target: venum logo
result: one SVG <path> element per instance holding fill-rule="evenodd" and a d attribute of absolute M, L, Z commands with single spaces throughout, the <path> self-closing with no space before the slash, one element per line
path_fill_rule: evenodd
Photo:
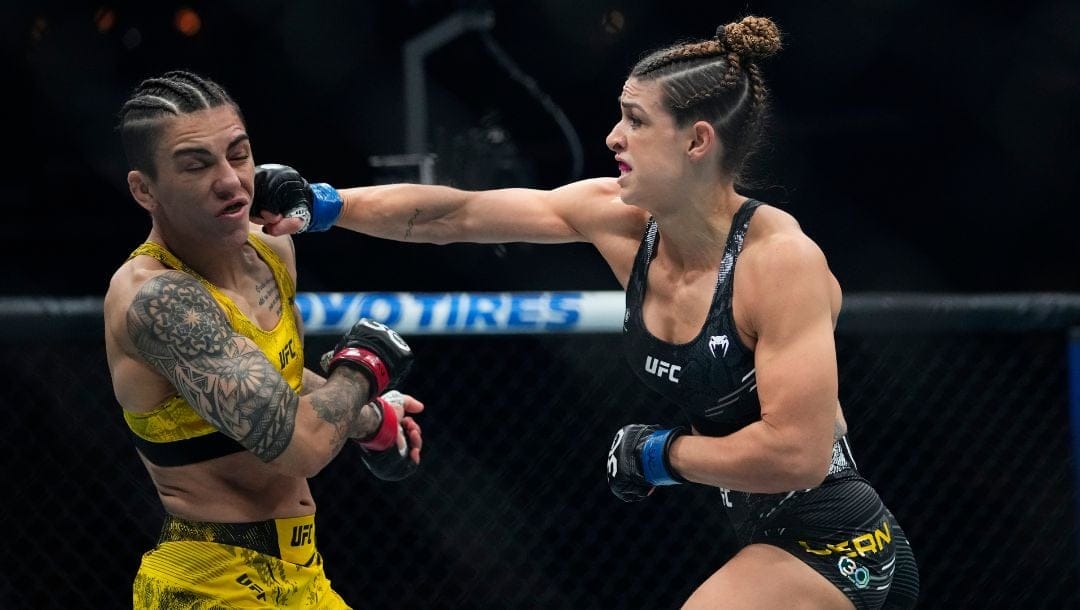
<path fill-rule="evenodd" d="M 646 372 L 657 376 L 661 378 L 667 378 L 670 382 L 679 383 L 679 374 L 682 367 L 659 359 L 651 356 L 647 356 L 645 366 Z"/>
<path fill-rule="evenodd" d="M 711 336 L 708 343 L 709 349 L 713 357 L 716 358 L 716 347 L 722 347 L 722 353 L 721 357 L 725 357 L 729 347 L 729 341 L 726 335 L 721 335 L 719 336 Z"/>

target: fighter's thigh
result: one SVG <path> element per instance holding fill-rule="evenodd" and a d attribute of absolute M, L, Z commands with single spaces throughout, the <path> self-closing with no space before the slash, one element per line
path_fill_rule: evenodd
<path fill-rule="evenodd" d="M 854 606 L 840 590 L 806 564 L 784 550 L 767 544 L 752 544 L 742 549 L 721 568 L 711 576 L 692 594 L 682 608 L 689 610 L 723 608 L 728 609 L 778 610 L 819 609 L 853 610 Z"/>

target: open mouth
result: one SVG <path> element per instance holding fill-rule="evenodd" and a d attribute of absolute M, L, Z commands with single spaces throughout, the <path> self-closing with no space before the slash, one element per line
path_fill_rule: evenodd
<path fill-rule="evenodd" d="M 627 164 L 623 162 L 619 162 L 618 167 L 620 174 L 625 174 L 631 172 L 631 167 Z"/>
<path fill-rule="evenodd" d="M 242 202 L 238 202 L 224 208 L 219 214 L 219 216 L 224 216 L 231 215 L 235 214 L 244 208 L 245 204 Z"/>

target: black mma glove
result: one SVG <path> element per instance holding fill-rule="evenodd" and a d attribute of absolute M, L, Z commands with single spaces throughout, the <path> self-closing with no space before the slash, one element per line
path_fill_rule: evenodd
<path fill-rule="evenodd" d="M 409 454 L 412 447 L 407 431 L 403 431 L 406 442 L 406 446 L 399 448 L 396 444 L 397 431 L 403 426 L 395 421 L 394 437 L 391 446 L 382 450 L 376 450 L 371 448 L 370 444 L 354 439 L 361 449 L 362 453 L 361 459 L 373 475 L 382 480 L 391 481 L 399 481 L 411 475 L 418 469 L 418 465 L 410 459 Z M 401 405 L 403 401 L 402 395 L 396 391 L 391 391 L 381 396 L 380 400 Z"/>
<path fill-rule="evenodd" d="M 332 226 L 340 214 L 342 206 L 341 197 L 335 189 L 326 183 L 309 184 L 296 170 L 288 166 L 276 164 L 264 164 L 256 167 L 254 182 L 254 193 L 250 216 L 257 219 L 263 210 L 289 218 L 298 216 L 304 222 L 297 233 L 324 231 Z"/>
<path fill-rule="evenodd" d="M 400 385 L 412 367 L 413 355 L 410 347 L 398 333 L 384 324 L 362 317 L 337 343 L 334 349 L 323 356 L 321 360 L 322 368 L 329 376 L 337 366 L 344 364 L 356 368 L 369 378 L 371 392 L 368 396 L 377 396 Z"/>
<path fill-rule="evenodd" d="M 635 502 L 645 499 L 656 486 L 681 484 L 687 481 L 672 471 L 668 458 L 668 452 L 673 441 L 680 436 L 689 432 L 686 428 L 660 429 L 658 425 L 626 425 L 616 433 L 607 457 L 607 478 L 611 491 L 620 499 L 626 502 Z"/>

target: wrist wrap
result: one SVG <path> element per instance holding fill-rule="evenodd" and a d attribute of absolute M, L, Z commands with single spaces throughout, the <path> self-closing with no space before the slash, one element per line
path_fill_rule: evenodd
<path fill-rule="evenodd" d="M 312 232 L 318 232 L 325 231 L 332 227 L 340 215 L 343 203 L 339 193 L 327 183 L 311 183 L 310 187 L 313 197 L 310 224 L 305 231 Z"/>
<path fill-rule="evenodd" d="M 346 347 L 335 352 L 325 368 L 330 372 L 339 362 L 346 361 L 359 365 L 360 370 L 369 374 L 369 380 L 372 384 L 370 395 L 377 396 L 383 393 L 390 380 L 390 374 L 384 362 L 375 353 L 365 349 L 354 347 Z"/>
<path fill-rule="evenodd" d="M 669 446 L 675 439 L 685 433 L 685 428 L 678 427 L 673 429 L 654 431 L 643 443 L 640 455 L 643 477 L 652 485 L 659 486 L 674 485 L 686 482 L 683 478 L 672 471 L 668 456 Z"/>
<path fill-rule="evenodd" d="M 373 401 L 368 404 L 380 412 L 381 422 L 375 433 L 364 439 L 357 439 L 357 443 L 362 447 L 371 451 L 384 451 L 395 444 L 400 426 L 397 414 L 389 402 L 380 397 L 376 397 Z"/>

